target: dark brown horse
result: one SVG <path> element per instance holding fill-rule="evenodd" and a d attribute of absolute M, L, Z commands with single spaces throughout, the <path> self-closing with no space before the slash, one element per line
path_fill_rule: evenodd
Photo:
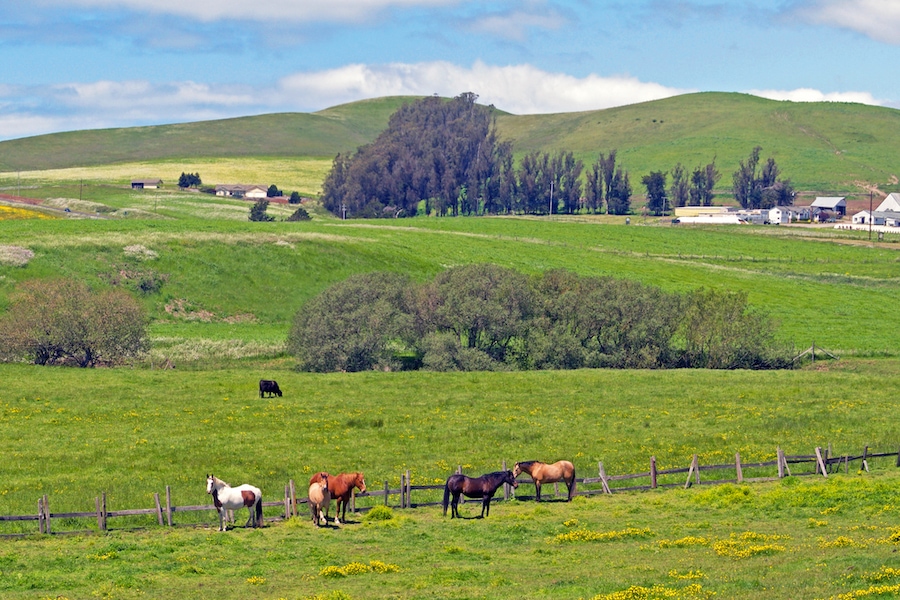
<path fill-rule="evenodd" d="M 448 504 L 452 494 L 451 513 L 451 518 L 459 517 L 458 505 L 461 494 L 470 498 L 482 498 L 482 508 L 481 517 L 489 516 L 490 502 L 497 489 L 504 483 L 509 484 L 515 489 L 518 485 L 511 470 L 489 473 L 476 478 L 471 478 L 461 474 L 455 474 L 449 477 L 445 485 L 442 507 L 444 516 L 446 515 Z"/>
<path fill-rule="evenodd" d="M 523 472 L 528 473 L 532 478 L 534 482 L 536 490 L 536 501 L 540 501 L 541 497 L 541 485 L 544 483 L 552 483 L 563 481 L 566 483 L 568 491 L 567 501 L 571 501 L 575 491 L 575 470 L 574 466 L 570 461 L 562 460 L 552 464 L 548 464 L 538 461 L 525 461 L 516 463 L 513 470 L 514 475 L 517 476 Z"/>
<path fill-rule="evenodd" d="M 363 472 L 347 473 L 343 473 L 336 475 L 328 475 L 323 472 L 315 474 L 310 481 L 311 484 L 320 481 L 323 474 L 327 475 L 328 479 L 328 489 L 332 498 L 335 499 L 336 509 L 335 524 L 340 525 L 341 520 L 346 521 L 346 512 L 354 487 L 358 489 L 362 492 L 366 492 L 366 487 Z M 326 507 L 325 514 L 328 515 L 328 507 Z"/>

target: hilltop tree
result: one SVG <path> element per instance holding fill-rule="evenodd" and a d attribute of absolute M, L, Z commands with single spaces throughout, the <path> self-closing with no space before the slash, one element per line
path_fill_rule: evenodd
<path fill-rule="evenodd" d="M 351 155 L 338 155 L 323 184 L 323 206 L 338 216 L 346 210 L 358 217 L 415 216 L 421 204 L 424 200 L 426 212 L 433 210 L 439 215 L 480 214 L 485 203 L 493 207 L 495 193 L 498 198 L 503 194 L 499 186 L 491 187 L 491 179 L 504 170 L 495 168 L 505 151 L 497 140 L 491 108 L 477 105 L 475 94 L 465 93 L 449 101 L 436 97 L 428 97 L 403 106 L 392 115 L 387 128 L 370 144 L 361 147 Z"/>
<path fill-rule="evenodd" d="M 199 187 L 202 183 L 199 173 L 187 174 L 182 172 L 179 178 L 178 185 L 180 188 Z"/>

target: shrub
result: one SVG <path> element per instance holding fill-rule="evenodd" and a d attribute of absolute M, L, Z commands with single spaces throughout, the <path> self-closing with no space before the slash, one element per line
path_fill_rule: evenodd
<path fill-rule="evenodd" d="M 301 221 L 308 221 L 312 219 L 309 214 L 303 207 L 298 207 L 293 214 L 288 217 L 287 220 L 292 222 Z"/>
<path fill-rule="evenodd" d="M 146 332 L 147 320 L 142 306 L 125 291 L 116 289 L 99 292 L 92 291 L 83 283 L 69 279 L 35 280 L 23 283 L 12 297 L 8 311 L 0 319 L 0 359 L 7 361 L 26 360 L 40 365 L 61 364 L 89 367 L 116 364 L 138 355 L 148 348 Z"/>
<path fill-rule="evenodd" d="M 250 208 L 249 219 L 250 221 L 259 222 L 265 222 L 274 221 L 274 218 L 266 213 L 269 203 L 269 201 L 265 199 L 260 199 Z"/>

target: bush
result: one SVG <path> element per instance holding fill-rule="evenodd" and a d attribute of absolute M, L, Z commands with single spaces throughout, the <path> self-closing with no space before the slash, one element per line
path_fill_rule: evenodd
<path fill-rule="evenodd" d="M 287 221 L 293 222 L 300 221 L 307 221 L 311 220 L 311 218 L 307 211 L 303 207 L 298 207 L 292 215 L 288 217 Z"/>
<path fill-rule="evenodd" d="M 0 359 L 7 361 L 27 361 L 42 365 L 59 364 L 86 367 L 117 364 L 138 355 L 148 348 L 146 333 L 147 320 L 142 306 L 124 290 L 115 289 L 95 293 L 79 281 L 68 279 L 54 280 L 34 280 L 22 284 L 12 298 L 8 311 L 0 319 Z"/>
<path fill-rule="evenodd" d="M 337 371 L 357 372 L 376 368 L 399 369 L 401 364 L 394 358 L 397 344 L 403 347 L 413 336 L 412 300 L 408 293 L 410 286 L 406 276 L 389 273 L 372 273 L 353 276 L 329 288 L 311 300 L 296 316 L 287 341 L 288 350 L 299 358 L 301 369 L 318 372 Z"/>
<path fill-rule="evenodd" d="M 249 219 L 250 221 L 259 222 L 267 222 L 274 221 L 274 218 L 266 213 L 269 203 L 269 201 L 265 199 L 260 199 L 250 208 Z"/>

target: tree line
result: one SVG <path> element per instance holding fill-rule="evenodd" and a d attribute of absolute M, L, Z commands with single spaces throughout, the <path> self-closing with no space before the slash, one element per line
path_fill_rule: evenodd
<path fill-rule="evenodd" d="M 418 368 L 441 371 L 607 368 L 783 368 L 790 365 L 789 351 L 776 340 L 776 326 L 770 317 L 749 307 L 746 294 L 703 289 L 680 295 L 634 281 L 602 277 L 585 277 L 561 269 L 530 276 L 492 264 L 477 264 L 448 269 L 426 283 L 415 283 L 405 275 L 380 272 L 355 275 L 324 290 L 297 312 L 288 337 L 288 348 L 304 370 L 319 372 Z"/>
<path fill-rule="evenodd" d="M 587 166 L 570 151 L 532 151 L 514 161 L 512 144 L 497 137 L 492 107 L 476 104 L 476 94 L 466 93 L 450 100 L 430 96 L 405 105 L 392 114 L 387 127 L 372 143 L 360 147 L 354 152 L 337 154 L 323 184 L 322 202 L 325 208 L 337 216 L 362 218 L 409 217 L 419 214 L 448 215 L 589 213 L 630 214 L 633 190 L 628 171 L 617 165 L 617 151 L 601 152 L 593 163 Z M 712 206 L 715 187 L 721 177 L 714 158 L 709 164 L 696 166 L 690 173 L 680 162 L 668 172 L 654 171 L 640 179 L 646 190 L 648 213 L 666 215 L 676 206 Z M 780 171 L 772 158 L 759 170 L 759 146 L 733 175 L 733 194 L 743 208 L 764 208 L 793 202 L 793 190 L 789 181 L 779 179 Z"/>

